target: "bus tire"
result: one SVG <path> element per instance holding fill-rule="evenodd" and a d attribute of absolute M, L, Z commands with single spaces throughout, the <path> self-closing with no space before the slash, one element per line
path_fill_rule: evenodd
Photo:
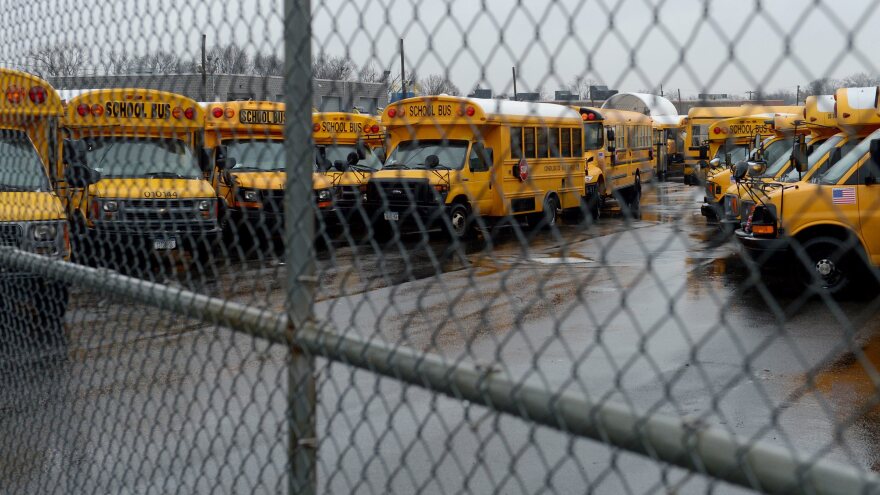
<path fill-rule="evenodd" d="M 549 194 L 544 201 L 543 211 L 541 217 L 541 228 L 548 229 L 554 228 L 558 224 L 559 210 L 559 203 L 555 196 Z"/>
<path fill-rule="evenodd" d="M 800 267 L 799 273 L 801 280 L 805 287 L 817 293 L 823 293 L 831 295 L 839 295 L 847 289 L 856 275 L 858 255 L 850 255 L 852 248 L 851 243 L 834 237 L 822 236 L 809 239 L 802 244 L 803 253 L 807 259 L 807 265 Z"/>
<path fill-rule="evenodd" d="M 455 203 L 450 207 L 447 230 L 447 234 L 451 239 L 458 240 L 467 239 L 473 230 L 470 227 L 470 211 L 468 207 L 461 203 Z"/>

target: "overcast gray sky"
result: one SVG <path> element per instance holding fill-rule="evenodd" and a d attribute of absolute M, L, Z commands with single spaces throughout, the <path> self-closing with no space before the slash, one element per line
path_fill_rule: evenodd
<path fill-rule="evenodd" d="M 687 95 L 703 91 L 741 93 L 762 86 L 767 90 L 789 89 L 820 76 L 842 77 L 855 72 L 878 73 L 876 50 L 880 42 L 880 3 L 874 0 L 826 0 L 817 9 L 813 0 L 774 0 L 756 1 L 652 0 L 521 0 L 312 0 L 314 49 L 336 55 L 347 54 L 358 63 L 373 61 L 377 68 L 399 73 L 397 38 L 405 37 L 408 63 L 421 75 L 446 72 L 464 92 L 480 82 L 500 93 L 511 90 L 511 66 L 518 66 L 520 92 L 540 86 L 551 92 L 578 76 L 598 80 L 618 89 L 631 91 L 656 87 L 679 88 Z M 152 48 L 173 49 L 191 57 L 197 54 L 201 32 L 207 32 L 210 43 L 234 40 L 255 49 L 281 51 L 281 0 L 146 0 L 130 1 L 86 0 L 4 0 L 11 21 L 0 35 L 4 61 L 21 63 L 30 46 L 64 40 L 86 43 L 96 60 L 121 47 L 141 53 Z M 853 32 L 853 50 L 847 50 L 847 36 Z M 790 54 L 785 53 L 785 38 L 790 39 Z M 735 60 L 729 58 L 732 43 Z"/>

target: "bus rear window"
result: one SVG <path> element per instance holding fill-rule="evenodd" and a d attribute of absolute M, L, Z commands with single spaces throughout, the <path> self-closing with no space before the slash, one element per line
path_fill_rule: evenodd
<path fill-rule="evenodd" d="M 588 123 L 584 125 L 584 140 L 583 147 L 584 151 L 601 149 L 604 145 L 604 138 L 603 125 L 599 123 Z"/>

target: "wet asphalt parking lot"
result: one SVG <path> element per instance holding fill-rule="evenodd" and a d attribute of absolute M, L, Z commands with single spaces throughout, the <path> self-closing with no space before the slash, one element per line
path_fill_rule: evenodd
<path fill-rule="evenodd" d="M 606 211 L 595 226 L 564 224 L 554 232 L 523 231 L 528 243 L 511 228 L 452 253 L 441 236 L 412 236 L 383 247 L 369 243 L 353 248 L 340 239 L 319 250 L 316 315 L 334 329 L 492 367 L 512 377 L 586 395 L 590 400 L 623 402 L 638 410 L 683 415 L 753 438 L 869 469 L 880 468 L 880 417 L 872 375 L 880 359 L 880 336 L 871 297 L 833 303 L 819 298 L 803 299 L 786 273 L 776 273 L 758 285 L 732 243 L 723 242 L 699 214 L 700 189 L 676 183 L 646 184 L 639 219 L 628 219 L 618 211 Z M 286 349 L 167 312 L 79 288 L 73 290 L 66 323 L 70 343 L 65 359 L 3 366 L 4 390 L 0 397 L 0 486 L 10 493 L 278 493 L 286 490 Z M 583 439 L 573 440 L 563 434 L 339 364 L 318 360 L 318 474 L 321 490 L 332 493 L 487 492 L 497 486 L 499 493 L 539 492 L 578 493 L 593 487 L 598 493 L 698 492 L 711 485 L 706 479 Z M 154 275 L 163 282 L 270 309 L 284 310 L 285 266 L 276 256 L 221 258 L 203 268 L 180 261 Z M 716 485 L 717 493 L 741 492 L 727 485 Z"/>

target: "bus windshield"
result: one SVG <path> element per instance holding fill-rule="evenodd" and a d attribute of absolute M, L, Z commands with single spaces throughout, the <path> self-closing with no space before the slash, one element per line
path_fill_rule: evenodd
<path fill-rule="evenodd" d="M 794 138 L 784 138 L 773 141 L 765 147 L 763 159 L 770 165 L 761 177 L 775 177 L 788 163 L 794 141 Z"/>
<path fill-rule="evenodd" d="M 846 174 L 868 151 L 872 140 L 880 138 L 880 128 L 865 138 L 857 145 L 853 149 L 847 153 L 824 174 L 820 176 L 814 176 L 811 180 L 811 182 L 823 184 L 837 184 Z"/>
<path fill-rule="evenodd" d="M 718 158 L 723 166 L 725 163 L 726 157 L 726 153 L 731 153 L 731 163 L 735 164 L 748 158 L 749 150 L 749 145 L 738 145 L 730 144 L 720 147 L 716 153 L 715 158 Z"/>
<path fill-rule="evenodd" d="M 23 131 L 5 130 L 0 130 L 0 192 L 19 191 L 49 191 L 48 179 L 43 164 L 36 150 L 27 136 Z"/>
<path fill-rule="evenodd" d="M 87 152 L 88 164 L 104 178 L 171 178 L 194 179 L 201 178 L 201 173 L 195 161 L 192 151 L 183 141 L 177 139 L 155 138 L 118 137 L 113 136 L 87 139 Z"/>
<path fill-rule="evenodd" d="M 228 156 L 235 159 L 236 165 L 230 169 L 236 171 L 281 171 L 285 170 L 284 142 L 280 140 L 241 140 L 224 142 L 227 147 Z"/>
<path fill-rule="evenodd" d="M 810 170 L 832 151 L 843 138 L 843 136 L 835 135 L 828 139 L 812 152 L 808 158 L 808 170 Z M 793 168 L 786 173 L 781 179 L 782 182 L 789 183 L 799 182 L 805 172 L 799 172 L 797 169 Z M 816 173 L 822 173 L 821 170 Z"/>
<path fill-rule="evenodd" d="M 416 140 L 414 141 L 402 141 L 391 153 L 386 162 L 386 168 L 439 168 L 459 170 L 463 168 L 468 148 L 469 142 L 465 140 Z M 433 167 L 428 163 L 428 156 L 437 156 L 437 164 Z"/>
<path fill-rule="evenodd" d="M 315 150 L 315 170 L 328 170 L 332 167 L 340 169 L 346 166 L 365 171 L 375 171 L 382 168 L 382 163 L 372 152 L 372 150 L 360 143 L 356 144 L 344 144 L 316 145 Z"/>
<path fill-rule="evenodd" d="M 584 123 L 584 151 L 601 149 L 604 145 L 604 140 L 603 125 L 600 123 Z"/>

